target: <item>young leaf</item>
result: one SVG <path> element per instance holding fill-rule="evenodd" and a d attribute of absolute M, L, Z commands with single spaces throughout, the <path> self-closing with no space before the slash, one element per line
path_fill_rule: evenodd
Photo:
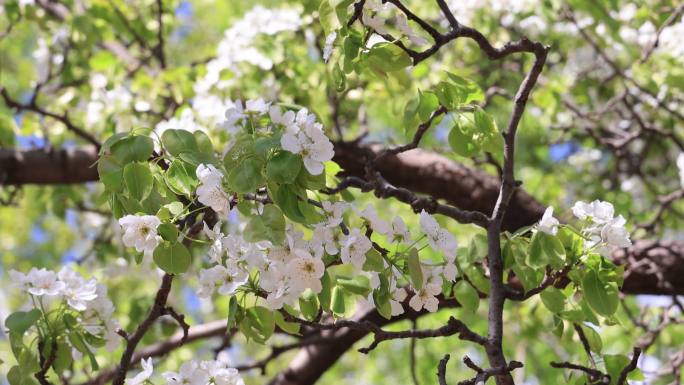
<path fill-rule="evenodd" d="M 124 167 L 123 173 L 123 177 L 130 197 L 140 202 L 142 202 L 151 193 L 153 185 L 153 178 L 150 170 L 147 164 L 139 163 L 130 163 Z"/>
<path fill-rule="evenodd" d="M 154 261 L 161 269 L 170 274 L 182 274 L 189 268 L 192 259 L 189 250 L 181 243 L 176 243 L 172 244 L 168 243 L 161 243 L 155 250 L 153 256 Z"/>
<path fill-rule="evenodd" d="M 617 285 L 613 282 L 602 282 L 594 269 L 587 271 L 582 281 L 582 287 L 586 299 L 592 309 L 597 313 L 605 317 L 609 317 L 613 315 L 617 309 L 618 305 L 618 290 Z"/>
<path fill-rule="evenodd" d="M 407 263 L 409 275 L 411 282 L 413 286 L 416 290 L 420 290 L 423 285 L 423 274 L 417 250 L 415 248 L 411 248 L 408 255 L 407 259 Z"/>

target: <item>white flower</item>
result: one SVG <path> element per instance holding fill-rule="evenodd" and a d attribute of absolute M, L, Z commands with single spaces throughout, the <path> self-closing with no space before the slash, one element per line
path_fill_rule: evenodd
<path fill-rule="evenodd" d="M 336 31 L 332 31 L 331 33 L 326 36 L 325 43 L 323 51 L 323 56 L 324 62 L 326 62 L 327 63 L 333 51 L 333 45 L 335 41 L 337 36 L 337 32 Z"/>
<path fill-rule="evenodd" d="M 613 219 L 614 213 L 614 209 L 612 203 L 596 200 L 588 204 L 582 201 L 576 202 L 572 209 L 574 215 L 578 218 L 582 220 L 589 218 L 596 223 L 605 223 Z"/>
<path fill-rule="evenodd" d="M 125 382 L 126 385 L 141 385 L 145 383 L 151 376 L 153 372 L 152 358 L 151 357 L 146 360 L 142 359 L 140 362 L 143 370 L 137 374 L 137 375 L 130 379 L 126 379 Z"/>
<path fill-rule="evenodd" d="M 203 232 L 212 243 L 209 249 L 209 255 L 211 259 L 217 263 L 220 263 L 224 252 L 222 239 L 224 235 L 221 231 L 221 225 L 220 221 L 215 224 L 213 229 L 210 229 L 205 221 L 203 224 Z"/>
<path fill-rule="evenodd" d="M 97 282 L 93 279 L 86 281 L 78 274 L 68 267 L 64 267 L 59 271 L 58 276 L 61 281 L 64 282 L 65 286 L 62 292 L 63 297 L 67 300 L 68 305 L 79 311 L 83 311 L 87 309 L 87 302 L 94 300 L 97 296 Z"/>
<path fill-rule="evenodd" d="M 348 235 L 343 235 L 341 238 L 341 243 L 342 247 L 340 253 L 340 257 L 343 263 L 350 263 L 357 269 L 361 269 L 366 261 L 366 254 L 372 247 L 371 241 L 363 234 L 361 234 L 359 228 L 353 228 Z"/>
<path fill-rule="evenodd" d="M 362 16 L 362 21 L 364 25 L 374 30 L 377 34 L 384 35 L 388 34 L 389 32 L 385 25 L 385 21 L 382 17 L 378 15 L 372 16 L 368 13 L 364 12 Z"/>
<path fill-rule="evenodd" d="M 230 133 L 234 133 L 238 132 L 241 127 L 242 121 L 246 116 L 241 100 L 236 100 L 232 107 L 228 108 L 225 113 L 226 120 L 220 125 Z"/>
<path fill-rule="evenodd" d="M 269 116 L 273 124 L 277 124 L 286 127 L 288 127 L 293 124 L 295 119 L 295 115 L 294 111 L 288 110 L 283 113 L 280 107 L 275 105 L 269 107 Z"/>
<path fill-rule="evenodd" d="M 181 365 L 179 372 L 166 372 L 161 375 L 166 379 L 168 385 L 206 385 L 209 381 L 209 375 L 198 366 L 197 362 L 193 361 L 187 361 Z"/>
<path fill-rule="evenodd" d="M 313 175 L 320 175 L 324 170 L 324 162 L 330 160 L 334 155 L 334 146 L 322 131 L 322 124 L 314 122 L 315 117 L 313 114 L 309 115 L 307 110 L 304 108 L 297 112 L 295 124 L 289 126 L 281 138 L 281 145 L 283 149 L 302 156 L 305 168 Z"/>
<path fill-rule="evenodd" d="M 416 311 L 420 311 L 423 307 L 430 312 L 434 312 L 437 311 L 439 302 L 436 296 L 441 293 L 441 285 L 434 283 L 428 283 L 420 290 L 416 293 L 414 295 L 409 302 L 409 306 Z"/>
<path fill-rule="evenodd" d="M 296 250 L 297 258 L 294 259 L 288 262 L 286 266 L 287 272 L 290 276 L 292 283 L 296 285 L 297 289 L 302 290 L 308 288 L 312 289 L 315 293 L 319 293 L 322 289 L 321 281 L 320 280 L 325 271 L 325 265 L 321 259 L 313 257 L 308 252 L 301 250 Z"/>
<path fill-rule="evenodd" d="M 457 273 L 457 268 L 455 263 L 455 259 L 446 259 L 445 264 L 442 270 L 442 273 L 447 280 L 453 283 L 456 279 Z"/>
<path fill-rule="evenodd" d="M 21 290 L 26 291 L 31 287 L 27 274 L 15 270 L 11 270 L 8 272 L 10 283 L 10 285 Z"/>
<path fill-rule="evenodd" d="M 423 209 L 420 214 L 420 221 L 421 227 L 427 236 L 429 244 L 433 249 L 441 251 L 448 256 L 452 256 L 455 255 L 457 244 L 455 237 L 445 229 L 441 228 L 436 220 L 428 213 Z"/>
<path fill-rule="evenodd" d="M 379 217 L 374 207 L 368 204 L 363 211 L 358 214 L 364 218 L 370 223 L 370 227 L 376 232 L 385 235 L 389 235 L 391 230 L 390 225 L 384 220 Z"/>
<path fill-rule="evenodd" d="M 230 211 L 230 200 L 227 194 L 223 189 L 221 185 L 221 181 L 223 178 L 223 174 L 212 165 L 199 164 L 196 170 L 196 174 L 200 182 L 200 184 L 196 191 L 199 202 L 211 208 L 216 212 L 224 216 L 228 215 Z"/>
<path fill-rule="evenodd" d="M 326 217 L 325 221 L 321 222 L 324 226 L 329 227 L 334 227 L 339 225 L 343 220 L 343 216 L 345 212 L 349 207 L 348 203 L 340 201 L 341 202 L 337 202 L 323 201 L 322 204 L 322 208 Z"/>
<path fill-rule="evenodd" d="M 678 155 L 676 163 L 679 171 L 680 184 L 683 189 L 684 187 L 684 152 L 683 152 Z"/>
<path fill-rule="evenodd" d="M 123 228 L 124 232 L 122 240 L 126 247 L 133 247 L 139 252 L 143 252 L 147 255 L 151 255 L 161 240 L 161 238 L 157 233 L 157 229 L 161 222 L 156 216 L 148 215 L 127 215 L 119 219 L 119 225 Z"/>
<path fill-rule="evenodd" d="M 57 274 L 54 272 L 44 268 L 40 269 L 32 268 L 27 277 L 30 286 L 28 289 L 29 293 L 36 296 L 55 296 L 61 294 L 66 285 L 65 283 L 57 279 Z"/>
<path fill-rule="evenodd" d="M 423 45 L 427 43 L 426 39 L 418 35 L 410 26 L 407 19 L 403 13 L 396 16 L 396 26 L 399 31 L 405 36 L 414 44 L 419 45 Z"/>
<path fill-rule="evenodd" d="M 604 242 L 611 246 L 622 248 L 628 247 L 632 244 L 629 233 L 625 228 L 626 221 L 622 215 L 620 215 L 604 225 L 601 231 L 601 237 Z"/>
<path fill-rule="evenodd" d="M 407 296 L 407 291 L 403 288 L 397 288 L 392 294 L 392 298 L 390 299 L 391 313 L 392 316 L 396 316 L 400 315 L 404 313 L 404 309 L 402 304 L 405 300 Z"/>
<path fill-rule="evenodd" d="M 221 368 L 214 371 L 210 372 L 210 375 L 214 380 L 215 385 L 244 385 L 244 382 L 237 369 L 233 368 Z"/>
<path fill-rule="evenodd" d="M 250 113 L 254 113 L 258 115 L 262 115 L 268 111 L 271 104 L 270 102 L 266 102 L 261 98 L 254 100 L 248 100 L 246 103 L 245 112 Z"/>
<path fill-rule="evenodd" d="M 392 222 L 390 230 L 387 235 L 389 242 L 407 243 L 411 241 L 410 234 L 402 218 L 397 215 Z"/>
<path fill-rule="evenodd" d="M 317 224 L 314 229 L 312 238 L 310 242 L 316 254 L 321 254 L 323 250 L 330 255 L 335 255 L 339 253 L 338 240 L 337 232 L 332 228 Z"/>
<path fill-rule="evenodd" d="M 548 206 L 542 218 L 539 222 L 538 226 L 538 230 L 551 235 L 556 235 L 558 228 L 559 223 L 558 219 L 554 218 L 553 215 L 554 208 L 552 206 Z"/>
<path fill-rule="evenodd" d="M 272 260 L 285 263 L 296 257 L 295 251 L 298 249 L 307 250 L 307 243 L 303 239 L 303 233 L 294 229 L 293 227 L 288 227 L 286 231 L 286 243 L 282 246 L 272 248 L 268 256 Z"/>

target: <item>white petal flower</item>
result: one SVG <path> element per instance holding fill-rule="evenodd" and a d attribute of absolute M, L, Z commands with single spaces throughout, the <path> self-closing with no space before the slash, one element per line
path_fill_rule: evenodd
<path fill-rule="evenodd" d="M 196 168 L 196 173 L 200 183 L 196 191 L 199 202 L 211 208 L 216 212 L 223 216 L 227 216 L 230 211 L 230 200 L 227 193 L 223 189 L 221 185 L 223 174 L 212 165 L 207 165 L 201 164 Z"/>
<path fill-rule="evenodd" d="M 322 260 L 314 257 L 306 251 L 300 250 L 296 251 L 297 257 L 287 263 L 286 268 L 292 282 L 298 290 L 304 290 L 308 288 L 312 289 L 316 293 L 318 293 L 322 290 L 321 279 L 325 271 L 325 266 Z"/>
<path fill-rule="evenodd" d="M 60 295 L 66 286 L 65 283 L 59 280 L 55 272 L 42 268 L 40 269 L 32 268 L 27 277 L 30 286 L 28 289 L 29 293 L 36 296 L 53 296 Z"/>
<path fill-rule="evenodd" d="M 438 300 L 436 296 L 441 293 L 441 286 L 434 283 L 428 283 L 420 290 L 416 293 L 414 295 L 409 302 L 409 306 L 416 311 L 419 311 L 424 308 L 430 312 L 434 312 L 438 310 Z"/>
<path fill-rule="evenodd" d="M 161 240 L 161 238 L 157 233 L 157 229 L 161 222 L 156 216 L 148 215 L 127 215 L 119 219 L 119 225 L 123 228 L 124 232 L 122 240 L 126 247 L 133 247 L 139 252 L 143 252 L 147 255 L 151 255 Z"/>
<path fill-rule="evenodd" d="M 391 313 L 392 316 L 397 316 L 403 314 L 405 310 L 402 304 L 405 300 L 408 294 L 404 288 L 397 288 L 392 294 L 392 298 L 390 299 Z"/>
<path fill-rule="evenodd" d="M 67 300 L 67 304 L 77 311 L 85 311 L 87 308 L 87 302 L 94 300 L 97 296 L 97 282 L 93 279 L 87 281 L 81 276 L 75 272 L 69 267 L 63 267 L 57 274 L 59 279 L 66 285 L 62 291 L 63 298 Z"/>
<path fill-rule="evenodd" d="M 343 235 L 340 240 L 342 245 L 340 253 L 340 257 L 343 263 L 350 263 L 357 269 L 361 269 L 366 261 L 366 254 L 372 247 L 371 241 L 363 234 L 361 234 L 359 228 L 355 228 L 350 231 L 348 235 Z"/>
<path fill-rule="evenodd" d="M 576 202 L 572 209 L 574 215 L 578 218 L 582 220 L 589 218 L 596 223 L 606 223 L 613 219 L 614 213 L 614 209 L 612 203 L 596 200 L 590 203 L 586 203 L 581 201 Z"/>
<path fill-rule="evenodd" d="M 137 374 L 137 375 L 130 379 L 126 379 L 125 382 L 126 385 L 141 385 L 145 383 L 151 376 L 153 372 L 152 358 L 151 357 L 146 360 L 142 358 L 140 362 L 143 370 Z"/>
<path fill-rule="evenodd" d="M 327 227 L 335 227 L 339 225 L 343 220 L 343 216 L 346 211 L 349 207 L 349 204 L 343 201 L 337 202 L 324 201 L 322 204 L 322 208 L 327 219 L 321 223 Z"/>
<path fill-rule="evenodd" d="M 556 235 L 558 228 L 559 223 L 558 219 L 554 218 L 553 215 L 554 208 L 552 206 L 548 206 L 542 218 L 538 224 L 538 230 L 551 235 Z"/>
<path fill-rule="evenodd" d="M 684 187 L 684 152 L 683 152 L 678 155 L 676 163 L 679 171 L 680 184 L 683 189 Z"/>
<path fill-rule="evenodd" d="M 363 24 L 378 34 L 385 35 L 389 33 L 388 29 L 385 25 L 385 21 L 382 17 L 378 15 L 372 16 L 367 12 L 363 12 L 362 19 Z"/>
<path fill-rule="evenodd" d="M 323 55 L 323 60 L 327 63 L 333 51 L 333 45 L 335 41 L 337 36 L 337 32 L 336 31 L 332 31 L 331 33 L 326 36 L 325 45 L 324 44 Z"/>
<path fill-rule="evenodd" d="M 213 378 L 215 385 L 244 385 L 244 382 L 237 369 L 233 368 L 221 368 L 210 373 L 211 378 Z"/>
<path fill-rule="evenodd" d="M 419 45 L 423 45 L 427 44 L 427 40 L 419 35 L 411 28 L 405 15 L 403 13 L 396 16 L 396 26 L 399 31 L 405 36 L 414 44 Z"/>
<path fill-rule="evenodd" d="M 621 248 L 629 247 L 632 243 L 630 239 L 630 234 L 625 228 L 626 221 L 622 215 L 620 215 L 606 224 L 601 231 L 601 239 L 610 246 Z"/>
<path fill-rule="evenodd" d="M 322 125 L 319 123 L 315 123 L 315 115 L 311 114 L 305 109 L 301 109 L 296 115 L 294 124 L 287 127 L 286 131 L 281 138 L 281 146 L 285 150 L 302 156 L 305 167 L 311 175 L 320 175 L 324 170 L 324 162 L 330 160 L 334 155 L 334 146 L 322 131 Z"/>
<path fill-rule="evenodd" d="M 441 251 L 450 257 L 456 253 L 457 244 L 455 237 L 447 230 L 441 228 L 436 220 L 428 213 L 423 209 L 420 214 L 420 221 L 421 227 L 427 236 L 428 242 L 433 249 Z"/>
<path fill-rule="evenodd" d="M 288 110 L 284 113 L 283 113 L 280 107 L 275 105 L 271 105 L 269 109 L 269 116 L 273 124 L 283 125 L 283 127 L 288 127 L 294 123 L 295 115 L 294 111 Z"/>
<path fill-rule="evenodd" d="M 228 108 L 225 113 L 225 117 L 226 119 L 221 125 L 224 129 L 233 134 L 237 132 L 242 128 L 241 125 L 243 120 L 246 116 L 241 100 L 236 100 L 232 107 Z"/>
<path fill-rule="evenodd" d="M 379 217 L 374 207 L 368 204 L 363 211 L 359 213 L 361 217 L 365 218 L 369 222 L 372 229 L 376 232 L 385 235 L 389 236 L 391 231 L 390 225 L 384 220 Z"/>
<path fill-rule="evenodd" d="M 250 113 L 254 113 L 258 115 L 262 115 L 268 111 L 271 104 L 270 102 L 266 102 L 261 98 L 254 100 L 248 100 L 246 103 L 245 112 Z"/>
<path fill-rule="evenodd" d="M 407 243 L 411 241 L 410 233 L 407 228 L 402 218 L 397 215 L 392 222 L 390 231 L 387 235 L 390 242 Z"/>
<path fill-rule="evenodd" d="M 187 361 L 181 365 L 179 372 L 166 372 L 161 375 L 166 379 L 168 385 L 206 385 L 209 381 L 209 375 L 205 371 L 201 369 L 196 361 Z"/>

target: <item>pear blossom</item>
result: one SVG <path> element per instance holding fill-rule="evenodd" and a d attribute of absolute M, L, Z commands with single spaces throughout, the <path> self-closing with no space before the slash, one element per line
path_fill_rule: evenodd
<path fill-rule="evenodd" d="M 261 98 L 254 100 L 247 100 L 245 107 L 245 113 L 253 113 L 257 115 L 262 115 L 268 111 L 271 104 L 270 102 L 266 102 Z"/>
<path fill-rule="evenodd" d="M 301 154 L 306 169 L 313 175 L 319 175 L 324 171 L 324 167 L 323 163 L 331 159 L 334 155 L 334 150 L 333 145 L 325 135 L 322 130 L 322 125 L 313 121 L 314 115 L 309 115 L 307 110 L 304 108 L 297 112 L 295 124 L 291 125 L 281 137 L 281 145 L 284 150 L 297 154 Z"/>
<path fill-rule="evenodd" d="M 242 121 L 246 116 L 244 108 L 242 103 L 240 100 L 236 100 L 233 104 L 231 101 L 232 106 L 226 110 L 225 115 L 225 121 L 221 123 L 222 128 L 232 134 L 237 133 L 241 128 Z"/>
<path fill-rule="evenodd" d="M 76 310 L 83 311 L 87 309 L 87 303 L 97 298 L 97 282 L 93 279 L 86 281 L 78 274 L 68 267 L 64 267 L 57 273 L 58 277 L 65 285 L 62 291 L 63 298 L 67 301 L 67 304 Z"/>
<path fill-rule="evenodd" d="M 372 247 L 371 241 L 363 234 L 361 234 L 359 228 L 355 228 L 350 231 L 348 235 L 343 235 L 341 238 L 341 246 L 340 257 L 343 263 L 351 263 L 356 269 L 361 269 L 366 259 L 366 254 Z"/>
<path fill-rule="evenodd" d="M 441 293 L 442 290 L 441 285 L 434 283 L 426 283 L 423 288 L 416 292 L 409 302 L 409 306 L 416 311 L 419 311 L 424 308 L 429 312 L 433 312 L 437 311 L 439 302 L 436 296 Z"/>
<path fill-rule="evenodd" d="M 337 33 L 336 31 L 332 31 L 331 33 L 326 36 L 325 43 L 323 51 L 323 60 L 327 63 L 333 51 L 333 45 L 337 37 Z"/>
<path fill-rule="evenodd" d="M 283 113 L 282 109 L 278 105 L 273 105 L 269 107 L 269 116 L 273 124 L 281 125 L 285 127 L 288 127 L 293 124 L 295 119 L 295 115 L 294 111 L 288 110 Z"/>
<path fill-rule="evenodd" d="M 210 207 L 216 212 L 227 217 L 230 211 L 230 200 L 227 194 L 223 189 L 221 185 L 223 174 L 212 165 L 199 164 L 196 170 L 196 174 L 200 182 L 200 184 L 196 191 L 198 197 L 198 201 L 203 204 Z"/>
<path fill-rule="evenodd" d="M 427 44 L 427 40 L 419 35 L 411 28 L 405 15 L 403 13 L 396 16 L 396 26 L 399 31 L 405 36 L 414 44 L 419 45 L 423 45 Z"/>
<path fill-rule="evenodd" d="M 371 227 L 374 231 L 384 235 L 388 235 L 391 230 L 391 226 L 384 220 L 379 217 L 373 205 L 367 205 L 363 211 L 358 214 L 369 222 Z"/>
<path fill-rule="evenodd" d="M 322 223 L 325 227 L 335 227 L 342 223 L 344 214 L 349 207 L 348 203 L 342 201 L 338 202 L 322 201 L 322 207 L 323 211 L 326 218 Z"/>
<path fill-rule="evenodd" d="M 296 257 L 296 250 L 300 249 L 305 250 L 308 248 L 307 242 L 303 238 L 303 233 L 294 229 L 293 227 L 289 226 L 286 230 L 286 241 L 284 245 L 272 248 L 269 254 L 269 258 L 275 261 L 283 262 L 285 263 Z"/>
<path fill-rule="evenodd" d="M 543 216 L 541 220 L 539 221 L 538 226 L 538 230 L 551 235 L 556 235 L 558 230 L 559 221 L 553 215 L 554 208 L 550 205 L 545 211 Z"/>
<path fill-rule="evenodd" d="M 286 264 L 286 269 L 291 278 L 293 283 L 301 290 L 308 288 L 312 289 L 315 293 L 319 293 L 322 290 L 321 279 L 325 271 L 325 266 L 322 260 L 314 257 L 306 251 L 300 250 L 296 251 L 297 257 Z"/>
<path fill-rule="evenodd" d="M 147 255 L 151 255 L 161 240 L 161 237 L 157 234 L 157 229 L 161 222 L 156 216 L 150 215 L 127 215 L 119 219 L 119 225 L 123 228 L 124 232 L 122 240 L 126 247 L 133 247 L 139 252 L 143 252 Z"/>
<path fill-rule="evenodd" d="M 683 152 L 678 155 L 676 163 L 678 168 L 681 188 L 684 188 L 684 152 Z"/>
<path fill-rule="evenodd" d="M 220 263 L 224 252 L 222 239 L 224 238 L 224 234 L 221 231 L 221 223 L 217 222 L 211 230 L 209 228 L 206 222 L 203 222 L 203 232 L 211 242 L 208 253 L 210 258 L 216 263 Z"/>
<path fill-rule="evenodd" d="M 143 369 L 142 371 L 137 374 L 137 375 L 130 379 L 125 379 L 125 385 L 141 385 L 145 383 L 151 376 L 153 372 L 153 366 L 151 356 L 147 360 L 141 359 L 140 363 Z"/>
<path fill-rule="evenodd" d="M 66 286 L 64 282 L 60 280 L 55 272 L 42 268 L 40 269 L 32 268 L 27 277 L 30 286 L 27 291 L 31 294 L 37 296 L 53 296 L 60 295 Z"/>
<path fill-rule="evenodd" d="M 441 228 L 436 220 L 428 213 L 423 209 L 420 214 L 420 226 L 427 236 L 428 242 L 433 249 L 441 251 L 447 255 L 453 255 L 457 247 L 457 243 L 455 238 L 448 230 Z"/>
<path fill-rule="evenodd" d="M 572 209 L 573 214 L 579 219 L 584 220 L 589 218 L 596 223 L 605 223 L 613 219 L 614 213 L 614 209 L 612 203 L 596 200 L 594 202 L 588 203 L 581 201 L 575 203 Z"/>
<path fill-rule="evenodd" d="M 219 368 L 209 373 L 211 378 L 213 378 L 215 385 L 244 385 L 244 382 L 237 369 L 233 368 Z"/>
<path fill-rule="evenodd" d="M 391 223 L 391 228 L 387 234 L 388 239 L 392 242 L 407 243 L 411 241 L 410 233 L 407 228 L 402 218 L 397 215 Z"/>
<path fill-rule="evenodd" d="M 166 372 L 161 375 L 166 379 L 168 385 L 206 385 L 209 381 L 209 375 L 205 371 L 201 369 L 196 361 L 187 361 L 181 365 L 179 372 Z"/>
<path fill-rule="evenodd" d="M 392 292 L 392 296 L 390 300 L 391 314 L 393 316 L 397 316 L 403 314 L 405 310 L 404 309 L 402 304 L 405 300 L 408 295 L 406 289 L 402 288 L 398 288 Z"/>
<path fill-rule="evenodd" d="M 362 21 L 365 26 L 372 29 L 375 32 L 380 35 L 385 35 L 389 33 L 388 29 L 385 25 L 385 20 L 379 15 L 371 16 L 368 12 L 364 12 L 362 16 Z"/>
<path fill-rule="evenodd" d="M 311 241 L 312 248 L 315 252 L 315 254 L 322 254 L 323 251 L 330 255 L 335 255 L 339 253 L 339 244 L 338 233 L 331 228 L 319 224 L 314 227 L 313 235 Z"/>
<path fill-rule="evenodd" d="M 604 226 L 601 231 L 601 237 L 604 242 L 611 246 L 622 248 L 628 247 L 632 244 L 629 233 L 625 228 L 626 221 L 622 215 L 619 215 Z"/>

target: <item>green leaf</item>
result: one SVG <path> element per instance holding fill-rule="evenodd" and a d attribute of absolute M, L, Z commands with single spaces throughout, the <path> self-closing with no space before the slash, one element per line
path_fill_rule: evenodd
<path fill-rule="evenodd" d="M 282 151 L 270 158 L 267 163 L 266 168 L 266 176 L 268 179 L 280 184 L 291 184 L 296 180 L 302 167 L 303 163 L 301 157 L 288 151 Z"/>
<path fill-rule="evenodd" d="M 177 159 L 171 162 L 171 164 L 168 169 L 164 174 L 164 177 L 169 187 L 174 193 L 187 196 L 191 196 L 199 183 L 195 175 L 195 171 L 189 164 Z"/>
<path fill-rule="evenodd" d="M 170 223 L 163 223 L 159 225 L 157 230 L 160 236 L 165 240 L 173 243 L 177 241 L 179 234 L 178 230 L 177 230 L 176 226 Z"/>
<path fill-rule="evenodd" d="M 317 317 L 319 309 L 319 304 L 317 295 L 311 290 L 307 289 L 304 293 L 299 299 L 299 304 L 301 313 L 304 317 L 309 320 L 313 320 Z"/>
<path fill-rule="evenodd" d="M 480 136 L 481 147 L 485 151 L 495 154 L 499 154 L 503 153 L 503 144 L 504 146 L 503 138 L 498 129 L 496 123 L 491 115 L 487 114 L 483 109 L 477 108 L 473 114 L 475 127 Z"/>
<path fill-rule="evenodd" d="M 214 150 L 213 145 L 210 138 L 205 132 L 199 130 L 194 132 L 193 133 L 197 146 L 198 152 L 205 154 L 209 154 L 213 155 Z"/>
<path fill-rule="evenodd" d="M 448 136 L 448 140 L 449 144 L 456 154 L 465 157 L 471 157 L 478 154 L 480 151 L 480 147 L 478 143 L 473 140 L 472 131 L 473 129 L 472 124 L 466 121 L 457 121 L 452 128 Z"/>
<path fill-rule="evenodd" d="M 104 143 L 103 142 L 100 148 L 99 155 L 103 155 L 110 150 L 111 147 L 117 142 L 129 136 L 129 132 L 121 132 L 112 135 L 106 139 Z"/>
<path fill-rule="evenodd" d="M 544 243 L 544 232 L 538 231 L 533 235 L 525 260 L 525 265 L 535 268 L 540 268 L 544 267 L 548 264 L 549 260 L 549 255 L 545 252 Z"/>
<path fill-rule="evenodd" d="M 364 297 L 368 295 L 371 290 L 368 278 L 364 276 L 358 275 L 351 279 L 347 278 L 339 277 L 338 276 L 336 281 L 339 286 L 343 288 L 347 291 L 353 294 L 359 295 Z"/>
<path fill-rule="evenodd" d="M 600 354 L 602 350 L 603 346 L 602 340 L 600 334 L 593 328 L 582 325 L 580 326 L 586 337 L 591 351 L 595 352 Z"/>
<path fill-rule="evenodd" d="M 181 274 L 187 271 L 192 261 L 191 255 L 187 248 L 181 243 L 161 243 L 155 250 L 153 256 L 154 261 L 161 269 L 170 274 Z"/>
<path fill-rule="evenodd" d="M 295 335 L 300 335 L 300 324 L 295 322 L 290 322 L 286 321 L 282 313 L 280 312 L 273 312 L 274 316 L 276 325 L 281 329 L 287 333 Z"/>
<path fill-rule="evenodd" d="M 252 192 L 256 191 L 258 187 L 264 186 L 265 181 L 261 171 L 263 165 L 262 162 L 255 158 L 246 159 L 230 171 L 227 180 L 228 184 L 231 190 L 241 194 Z"/>
<path fill-rule="evenodd" d="M 248 320 L 248 325 L 253 333 L 252 335 L 257 342 L 262 343 L 266 342 L 274 332 L 275 328 L 275 318 L 272 311 L 262 306 L 256 306 L 246 310 L 246 320 Z"/>
<path fill-rule="evenodd" d="M 154 144 L 151 138 L 145 136 L 133 135 L 118 141 L 111 146 L 111 154 L 121 165 L 133 162 L 145 162 L 150 158 L 154 149 Z"/>
<path fill-rule="evenodd" d="M 237 327 L 238 321 L 241 315 L 241 309 L 235 296 L 231 296 L 229 300 L 228 310 L 227 323 L 227 331 L 229 332 L 233 329 Z"/>
<path fill-rule="evenodd" d="M 330 276 L 327 270 L 326 270 L 323 275 L 321 279 L 322 291 L 318 293 L 318 297 L 321 308 L 325 311 L 330 311 L 331 303 L 332 284 Z"/>
<path fill-rule="evenodd" d="M 282 244 L 285 239 L 285 230 L 286 224 L 285 219 L 280 209 L 273 204 L 264 206 L 262 215 L 252 217 L 244 230 L 244 236 L 247 241 L 252 242 L 256 242 L 262 240 L 268 240 L 275 244 Z"/>
<path fill-rule="evenodd" d="M 41 314 L 40 310 L 36 309 L 33 309 L 29 311 L 18 311 L 11 314 L 6 318 L 5 323 L 5 327 L 11 331 L 16 333 L 22 335 L 40 318 Z"/>
<path fill-rule="evenodd" d="M 565 297 L 562 292 L 554 287 L 549 287 L 540 293 L 541 299 L 545 307 L 549 310 L 554 313 L 559 313 L 563 311 L 565 306 Z"/>
<path fill-rule="evenodd" d="M 164 131 L 161 138 L 164 149 L 173 156 L 178 156 L 184 152 L 199 152 L 198 145 L 194 135 L 190 131 L 175 129 L 169 129 Z"/>
<path fill-rule="evenodd" d="M 617 285 L 613 282 L 602 282 L 594 269 L 587 271 L 582 281 L 582 287 L 585 296 L 591 308 L 597 313 L 605 317 L 609 317 L 613 315 L 617 309 L 618 305 L 618 290 Z"/>
<path fill-rule="evenodd" d="M 344 297 L 344 293 L 341 287 L 335 285 L 332 290 L 331 299 L 331 309 L 334 314 L 339 316 L 344 315 L 346 309 Z"/>
<path fill-rule="evenodd" d="M 382 75 L 386 73 L 401 70 L 411 65 L 412 61 L 409 55 L 400 47 L 392 43 L 380 43 L 372 46 L 365 56 L 365 62 L 372 70 Z"/>
<path fill-rule="evenodd" d="M 461 305 L 466 312 L 472 313 L 476 312 L 479 306 L 480 299 L 477 292 L 466 280 L 461 280 L 454 285 L 454 294 L 456 299 Z"/>
<path fill-rule="evenodd" d="M 363 270 L 380 272 L 384 270 L 384 260 L 379 252 L 375 248 L 371 248 L 366 254 L 366 260 L 363 266 Z"/>
<path fill-rule="evenodd" d="M 112 155 L 105 155 L 99 158 L 97 165 L 98 174 L 101 182 L 103 183 L 108 190 L 115 192 L 120 192 L 123 188 L 123 168 Z"/>
<path fill-rule="evenodd" d="M 139 201 L 143 201 L 151 193 L 153 185 L 153 178 L 150 170 L 147 164 L 137 163 L 132 163 L 125 166 L 123 172 L 123 177 L 130 197 Z"/>
<path fill-rule="evenodd" d="M 418 252 L 415 248 L 411 248 L 408 253 L 407 262 L 408 271 L 411 282 L 416 291 L 422 289 L 423 283 L 423 274 L 419 259 Z"/>

